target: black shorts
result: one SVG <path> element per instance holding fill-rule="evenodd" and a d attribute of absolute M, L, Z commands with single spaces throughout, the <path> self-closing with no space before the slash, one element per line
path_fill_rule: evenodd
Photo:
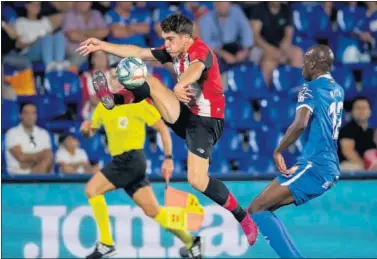
<path fill-rule="evenodd" d="M 216 143 L 219 139 L 222 134 L 224 126 L 224 120 L 222 119 L 201 116 L 193 114 L 188 107 L 184 104 L 180 102 L 180 114 L 176 122 L 173 124 L 166 123 L 174 132 L 177 135 L 183 139 L 185 139 L 186 144 L 189 151 L 203 158 L 209 158 L 211 154 L 213 148 Z"/>
<path fill-rule="evenodd" d="M 146 177 L 146 159 L 143 150 L 131 150 L 120 155 L 114 156 L 111 162 L 110 162 L 103 168 L 102 172 L 104 175 L 117 189 L 123 188 L 131 198 L 135 192 L 139 189 L 150 184 Z"/>

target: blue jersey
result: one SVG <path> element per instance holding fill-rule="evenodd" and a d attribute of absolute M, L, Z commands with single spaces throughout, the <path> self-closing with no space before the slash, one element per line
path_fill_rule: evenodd
<path fill-rule="evenodd" d="M 127 25 L 142 24 L 146 24 L 151 25 L 151 15 L 147 9 L 139 8 L 133 8 L 131 12 L 129 17 L 124 17 L 119 14 L 116 10 L 111 10 L 106 13 L 105 17 L 108 27 L 114 24 Z M 144 35 L 140 34 L 135 34 L 131 36 L 124 38 L 120 38 L 114 37 L 111 33 L 108 37 L 108 41 L 112 43 L 121 44 L 131 44 L 136 45 L 142 47 L 146 47 L 146 41 Z"/>
<path fill-rule="evenodd" d="M 337 141 L 341 124 L 344 98 L 344 92 L 342 87 L 338 85 L 330 75 L 324 75 L 304 85 L 299 94 L 296 110 L 306 106 L 312 113 L 309 123 L 303 134 L 303 138 L 304 146 L 301 158 L 297 164 L 312 163 L 320 168 L 324 168 L 324 172 L 332 174 L 339 174 L 339 162 L 337 152 Z"/>

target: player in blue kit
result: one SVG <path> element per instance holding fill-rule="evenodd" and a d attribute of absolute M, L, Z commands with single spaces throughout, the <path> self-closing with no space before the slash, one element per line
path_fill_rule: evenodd
<path fill-rule="evenodd" d="M 298 96 L 295 119 L 285 134 L 274 153 L 274 161 L 281 174 L 268 185 L 251 203 L 248 208 L 249 212 L 269 244 L 281 258 L 303 258 L 290 237 L 282 222 L 276 216 L 273 211 L 283 206 L 291 204 L 301 205 L 321 195 L 332 187 L 336 182 L 340 174 L 337 152 L 337 142 L 342 115 L 344 95 L 343 89 L 334 81 L 329 72 L 333 64 L 334 56 L 330 48 L 324 45 L 317 45 L 310 48 L 305 54 L 304 60 L 303 77 L 309 82 L 304 85 Z M 304 133 L 304 147 L 301 159 L 292 168 L 287 169 L 282 153 L 286 149 Z"/>

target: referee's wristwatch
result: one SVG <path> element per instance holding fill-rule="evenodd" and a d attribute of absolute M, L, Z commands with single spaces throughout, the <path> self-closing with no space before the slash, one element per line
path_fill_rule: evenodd
<path fill-rule="evenodd" d="M 165 158 L 163 159 L 172 159 L 173 158 L 172 155 L 165 155 Z"/>

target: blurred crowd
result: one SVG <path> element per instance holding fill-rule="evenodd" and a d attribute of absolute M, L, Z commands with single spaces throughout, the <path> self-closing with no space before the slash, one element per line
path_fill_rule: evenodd
<path fill-rule="evenodd" d="M 377 170 L 377 135 L 376 131 L 377 97 L 377 67 L 375 63 L 377 56 L 377 2 L 266 2 L 92 2 L 36 2 L 22 1 L 18 2 L 2 2 L 2 121 L 2 151 L 7 173 L 22 174 L 59 172 L 64 173 L 74 173 L 95 172 L 110 156 L 97 150 L 106 148 L 105 133 L 100 139 L 87 143 L 72 129 L 84 119 L 89 119 L 99 101 L 95 94 L 91 80 L 93 73 L 101 69 L 110 79 L 110 67 L 119 61 L 118 57 L 110 56 L 103 52 L 97 52 L 87 57 L 82 57 L 75 51 L 81 41 L 91 37 L 119 44 L 133 44 L 143 47 L 156 47 L 162 45 L 160 22 L 173 12 L 181 12 L 195 22 L 194 34 L 201 37 L 214 51 L 218 57 L 226 91 L 230 122 L 229 138 L 236 135 L 244 154 L 256 154 L 250 135 L 251 130 L 266 132 L 262 124 L 269 124 L 266 118 L 274 112 L 280 116 L 282 111 L 273 111 L 270 104 L 279 98 L 280 105 L 287 100 L 289 108 L 295 101 L 295 89 L 302 81 L 297 73 L 302 66 L 304 53 L 310 46 L 318 43 L 330 45 L 336 56 L 337 81 L 346 88 L 345 120 L 339 136 L 339 155 L 342 171 Z M 151 72 L 171 88 L 176 80 L 171 73 L 171 67 L 148 63 Z M 224 171 L 243 170 L 242 158 L 229 156 Z M 158 138 L 151 130 L 147 141 L 158 144 Z M 233 112 L 243 115 L 237 125 Z M 255 121 L 259 124 L 244 125 L 245 120 Z M 287 127 L 283 124 L 279 129 L 279 135 Z M 249 91 L 246 96 L 240 97 L 243 91 Z M 233 98 L 243 99 L 235 104 Z M 224 170 L 215 166 L 214 170 Z"/>

